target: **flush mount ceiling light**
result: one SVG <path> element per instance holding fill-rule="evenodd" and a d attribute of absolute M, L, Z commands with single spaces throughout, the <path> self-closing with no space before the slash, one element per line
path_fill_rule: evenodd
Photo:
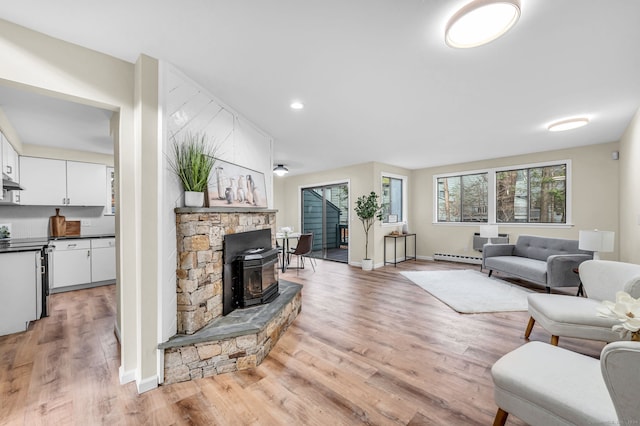
<path fill-rule="evenodd" d="M 520 16 L 520 5 L 519 0 L 475 0 L 462 8 L 452 16 L 446 26 L 445 37 L 446 44 L 455 48 L 470 48 L 479 46 L 490 42 L 505 34 L 518 20 Z"/>
<path fill-rule="evenodd" d="M 278 176 L 283 176 L 288 173 L 288 169 L 282 164 L 278 164 L 273 170 L 274 174 L 275 174 Z"/>
<path fill-rule="evenodd" d="M 302 102 L 298 101 L 295 101 L 290 104 L 290 108 L 296 110 L 300 110 L 304 108 L 304 104 Z"/>
<path fill-rule="evenodd" d="M 581 127 L 586 125 L 589 123 L 589 119 L 585 117 L 577 117 L 575 118 L 565 119 L 552 123 L 548 126 L 548 130 L 553 132 L 564 131 L 573 129 Z"/>

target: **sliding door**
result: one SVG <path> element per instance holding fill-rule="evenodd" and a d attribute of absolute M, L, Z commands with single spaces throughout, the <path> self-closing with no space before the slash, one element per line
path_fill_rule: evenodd
<path fill-rule="evenodd" d="M 318 258 L 348 263 L 348 243 L 349 239 L 348 218 L 348 206 L 349 200 L 347 182 L 302 189 L 302 231 L 306 233 L 312 232 L 314 236 L 313 256 Z"/>

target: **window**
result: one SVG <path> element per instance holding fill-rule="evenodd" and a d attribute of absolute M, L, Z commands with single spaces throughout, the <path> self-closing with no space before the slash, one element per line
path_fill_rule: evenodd
<path fill-rule="evenodd" d="M 404 177 L 385 174 L 382 177 L 382 190 L 381 203 L 383 206 L 383 223 L 392 223 L 405 222 L 406 218 L 404 214 L 405 210 L 404 206 L 405 200 L 405 182 L 406 178 Z"/>
<path fill-rule="evenodd" d="M 434 176 L 434 182 L 437 195 L 434 200 L 437 223 L 453 222 L 457 223 L 476 222 L 485 223 L 570 224 L 569 205 L 569 180 L 570 160 L 561 162 L 529 165 L 470 172 L 466 174 Z"/>
<path fill-rule="evenodd" d="M 496 175 L 496 223 L 566 223 L 566 164 L 549 166 L 499 171 Z"/>
<path fill-rule="evenodd" d="M 488 195 L 488 173 L 481 173 L 465 175 L 437 178 L 438 197 L 438 222 L 487 222 L 488 208 L 487 209 Z"/>

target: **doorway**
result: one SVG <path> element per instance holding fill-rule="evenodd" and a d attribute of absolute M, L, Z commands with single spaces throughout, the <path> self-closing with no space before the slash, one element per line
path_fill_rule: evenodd
<path fill-rule="evenodd" d="M 302 229 L 304 233 L 313 233 L 313 249 L 312 256 L 316 258 L 348 263 L 349 229 L 349 187 L 347 182 L 303 188 L 301 196 L 302 204 Z"/>

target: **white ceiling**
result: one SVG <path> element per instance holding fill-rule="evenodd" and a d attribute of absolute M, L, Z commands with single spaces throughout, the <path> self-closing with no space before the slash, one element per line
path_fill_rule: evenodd
<path fill-rule="evenodd" d="M 411 169 L 619 140 L 640 103 L 640 0 L 521 0 L 522 18 L 505 36 L 485 46 L 462 51 L 445 45 L 443 29 L 449 17 L 468 0 L 195 0 L 176 2 L 161 0 L 112 0 L 104 2 L 23 0 L 16 2 L 3 1 L 2 18 L 51 35 L 134 63 L 141 52 L 172 63 L 276 139 L 273 162 L 286 164 L 294 174 L 377 160 Z M 576 115 L 589 115 L 592 124 L 569 132 L 552 133 L 545 130 L 550 121 Z M 288 104 L 295 98 L 306 104 L 305 110 L 292 111 Z"/>
<path fill-rule="evenodd" d="M 67 101 L 6 86 L 0 85 L 0 106 L 23 143 L 27 144 L 94 152 L 109 155 L 113 155 L 113 141 L 110 135 L 110 120 L 113 112 L 77 103 Z"/>

